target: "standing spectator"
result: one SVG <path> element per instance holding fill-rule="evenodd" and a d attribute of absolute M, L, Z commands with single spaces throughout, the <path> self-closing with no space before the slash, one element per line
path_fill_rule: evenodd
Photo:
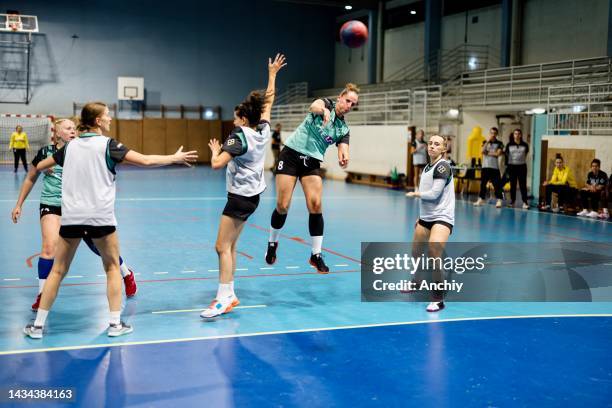
<path fill-rule="evenodd" d="M 13 149 L 14 157 L 14 172 L 16 173 L 18 169 L 19 160 L 21 159 L 26 173 L 28 172 L 28 168 L 26 158 L 26 149 L 29 150 L 29 145 L 27 135 L 23 130 L 22 126 L 18 125 L 16 127 L 16 131 L 11 134 L 9 149 Z"/>
<path fill-rule="evenodd" d="M 561 155 L 557 153 L 555 160 L 555 166 L 552 178 L 548 181 L 544 181 L 546 200 L 542 208 L 543 210 L 547 210 L 551 208 L 551 197 L 553 192 L 558 193 L 558 206 L 552 209 L 553 212 L 559 212 L 560 208 L 568 199 L 572 189 L 577 187 L 573 174 L 570 168 L 564 165 L 564 161 Z"/>
<path fill-rule="evenodd" d="M 483 158 L 482 163 L 480 192 L 478 200 L 473 204 L 476 206 L 482 206 L 485 202 L 487 188 L 487 184 L 490 180 L 494 187 L 496 199 L 496 208 L 501 208 L 502 204 L 502 190 L 499 166 L 498 157 L 503 154 L 503 143 L 497 139 L 498 131 L 497 127 L 492 127 L 489 134 L 489 138 L 483 143 L 481 151 Z"/>
<path fill-rule="evenodd" d="M 517 128 L 513 132 L 510 142 L 506 146 L 505 152 L 507 160 L 507 170 L 510 180 L 510 189 L 511 201 L 510 206 L 513 208 L 516 200 L 516 185 L 518 180 L 521 196 L 523 202 L 522 209 L 528 209 L 529 205 L 527 201 L 527 168 L 526 159 L 529 152 L 529 145 L 523 141 L 522 131 Z"/>
<path fill-rule="evenodd" d="M 419 182 L 421 174 L 423 169 L 426 165 L 428 160 L 427 153 L 427 143 L 425 140 L 425 134 L 423 130 L 419 129 L 413 139 L 411 144 L 410 151 L 412 155 L 412 159 L 415 191 L 418 191 Z"/>
<path fill-rule="evenodd" d="M 602 214 L 600 215 L 598 211 L 600 207 L 598 203 L 607 204 L 605 197 L 608 180 L 606 173 L 600 170 L 601 163 L 599 159 L 594 159 L 591 163 L 591 170 L 587 176 L 586 185 L 580 192 L 580 196 L 583 210 L 576 215 L 581 216 L 586 216 L 592 218 L 600 218 L 607 219 L 609 216 L 607 206 L 602 204 Z"/>
<path fill-rule="evenodd" d="M 271 147 L 274 159 L 274 165 L 271 170 L 276 174 L 275 170 L 278 165 L 281 146 L 281 131 L 282 125 L 279 123 L 277 123 L 271 137 Z"/>

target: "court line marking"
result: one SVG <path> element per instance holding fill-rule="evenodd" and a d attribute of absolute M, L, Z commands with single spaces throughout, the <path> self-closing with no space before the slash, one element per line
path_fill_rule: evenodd
<path fill-rule="evenodd" d="M 22 279 L 18 278 L 5 278 L 2 280 L 7 281 L 19 281 Z"/>
<path fill-rule="evenodd" d="M 197 271 L 181 271 L 182 274 L 187 274 L 194 273 Z"/>
<path fill-rule="evenodd" d="M 217 272 L 220 270 L 218 269 L 208 269 L 208 272 Z"/>
<path fill-rule="evenodd" d="M 164 275 L 170 273 L 166 271 L 161 271 L 159 272 L 153 272 L 153 274 L 158 275 Z"/>
<path fill-rule="evenodd" d="M 248 268 L 237 268 L 234 270 L 239 271 L 248 271 Z"/>
<path fill-rule="evenodd" d="M 300 267 L 298 266 L 286 266 L 286 269 L 297 269 Z"/>
<path fill-rule="evenodd" d="M 350 265 L 346 264 L 336 264 L 333 266 L 340 267 L 346 267 Z"/>
<path fill-rule="evenodd" d="M 561 314 L 559 315 L 531 315 L 499 316 L 458 318 L 401 322 L 382 323 L 328 327 L 305 329 L 285 330 L 236 334 L 184 338 L 160 340 L 152 340 L 118 343 L 97 344 L 73 346 L 67 346 L 33 349 L 0 351 L 0 356 L 5 355 L 9 355 L 35 353 L 57 351 L 66 351 L 98 348 L 128 346 L 159 344 L 176 343 L 199 341 L 261 336 L 285 334 L 318 332 L 327 331 L 358 329 L 378 327 L 409 326 L 409 325 L 472 321 L 500 320 L 511 319 L 563 318 L 594 317 L 612 317 L 612 314 Z"/>
<path fill-rule="evenodd" d="M 171 310 L 161 311 L 156 311 L 150 312 L 153 314 L 166 314 L 179 313 L 194 312 L 201 311 L 207 308 L 207 306 L 202 306 L 202 307 L 194 309 Z M 241 309 L 262 308 L 267 307 L 267 305 L 253 305 L 237 306 L 232 309 Z"/>
<path fill-rule="evenodd" d="M 69 278 L 82 278 L 85 276 L 81 275 L 69 275 L 65 277 Z"/>
<path fill-rule="evenodd" d="M 263 270 L 272 270 L 275 268 L 273 267 L 261 267 L 258 269 Z"/>

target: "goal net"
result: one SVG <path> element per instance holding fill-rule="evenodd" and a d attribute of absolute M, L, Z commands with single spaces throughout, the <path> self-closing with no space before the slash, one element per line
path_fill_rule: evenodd
<path fill-rule="evenodd" d="M 11 135 L 15 130 L 17 126 L 21 126 L 27 135 L 30 149 L 26 154 L 29 164 L 33 158 L 41 147 L 51 142 L 52 128 L 53 117 L 44 115 L 29 115 L 7 114 L 0 114 L 0 163 L 14 163 L 13 151 L 9 149 L 10 139 Z"/>

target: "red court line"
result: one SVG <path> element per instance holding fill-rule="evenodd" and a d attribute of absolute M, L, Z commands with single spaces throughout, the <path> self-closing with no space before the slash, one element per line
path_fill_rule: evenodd
<path fill-rule="evenodd" d="M 26 263 L 29 268 L 31 268 L 33 267 L 32 262 L 31 260 L 36 257 L 40 255 L 40 253 L 37 253 L 31 256 L 26 259 Z"/>
<path fill-rule="evenodd" d="M 328 248 L 322 248 L 322 250 L 335 255 L 359 264 L 361 264 L 361 261 L 346 255 L 344 255 Z M 280 236 L 287 239 L 294 241 L 307 246 L 311 246 L 303 238 L 299 237 L 291 237 L 287 235 L 281 233 Z M 248 226 L 270 233 L 268 232 L 271 231 L 267 228 L 256 225 L 257 224 L 247 223 Z"/>
<path fill-rule="evenodd" d="M 254 257 L 244 252 L 240 251 L 235 251 L 239 254 L 249 259 L 250 260 L 254 259 L 252 258 Z"/>
<path fill-rule="evenodd" d="M 322 275 L 317 272 L 300 272 L 296 273 L 265 274 L 247 275 L 235 275 L 235 278 L 254 278 L 286 276 L 318 275 Z M 218 276 L 210 276 L 208 277 L 178 278 L 160 279 L 138 280 L 137 283 L 154 283 L 158 282 L 181 281 L 206 280 L 217 280 Z M 102 285 L 106 285 L 106 281 L 102 282 L 93 282 L 71 283 L 61 284 L 65 287 L 70 286 L 81 286 Z M 0 286 L 0 289 L 32 288 L 38 288 L 38 285 Z M 359 270 L 345 270 L 341 271 L 330 271 L 329 274 L 353 273 L 361 271 Z"/>

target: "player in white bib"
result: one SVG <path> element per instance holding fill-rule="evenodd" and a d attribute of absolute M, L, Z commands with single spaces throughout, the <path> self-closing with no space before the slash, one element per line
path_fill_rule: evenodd
<path fill-rule="evenodd" d="M 447 141 L 443 136 L 432 135 L 428 143 L 428 154 L 430 158 L 430 163 L 424 169 L 422 173 L 418 192 L 409 192 L 408 197 L 421 198 L 419 218 L 416 224 L 413 239 L 413 256 L 420 256 L 424 245 L 428 250 L 428 256 L 433 257 L 442 256 L 445 245 L 453 229 L 455 206 L 455 196 L 452 169 L 449 162 L 443 158 L 447 145 Z M 443 299 L 435 292 L 432 301 L 427 307 L 427 311 L 435 312 L 444 308 Z"/>
<path fill-rule="evenodd" d="M 270 122 L 271 109 L 274 100 L 275 80 L 278 71 L 286 65 L 284 55 L 278 53 L 274 60 L 268 60 L 268 85 L 264 94 L 254 91 L 249 94 L 246 100 L 236 107 L 234 113 L 234 129 L 222 147 L 216 139 L 212 139 L 209 144 L 212 154 L 211 165 L 215 170 L 227 166 L 226 179 L 228 199 L 221 218 L 215 247 L 219 260 L 219 284 L 216 296 L 209 306 L 200 315 L 204 318 L 212 318 L 231 311 L 240 302 L 234 292 L 234 276 L 236 268 L 236 245 L 245 222 L 256 209 L 259 203 L 259 196 L 266 188 L 264 177 L 264 165 L 266 149 L 271 137 Z"/>
<path fill-rule="evenodd" d="M 183 152 L 181 147 L 174 155 L 144 155 L 129 149 L 115 140 L 103 135 L 110 130 L 111 117 L 107 106 L 99 101 L 85 104 L 81 114 L 79 129 L 82 133 L 79 138 L 73 140 L 49 157 L 39 162 L 36 167 L 40 171 L 58 165 L 62 167 L 62 175 L 61 224 L 54 263 L 43 289 L 40 304 L 35 321 L 24 328 L 24 333 L 31 338 L 39 339 L 43 337 L 43 331 L 48 313 L 55 300 L 61 283 L 67 273 L 78 246 L 83 238 L 91 238 L 100 253 L 107 278 L 107 294 L 110 312 L 110 320 L 107 333 L 111 338 L 133 332 L 132 327 L 120 321 L 121 307 L 121 277 L 119 265 L 119 245 L 116 229 L 117 224 L 114 211 L 115 193 L 116 164 L 123 161 L 140 166 L 153 167 L 174 164 L 188 164 L 197 160 L 197 151 Z"/>

